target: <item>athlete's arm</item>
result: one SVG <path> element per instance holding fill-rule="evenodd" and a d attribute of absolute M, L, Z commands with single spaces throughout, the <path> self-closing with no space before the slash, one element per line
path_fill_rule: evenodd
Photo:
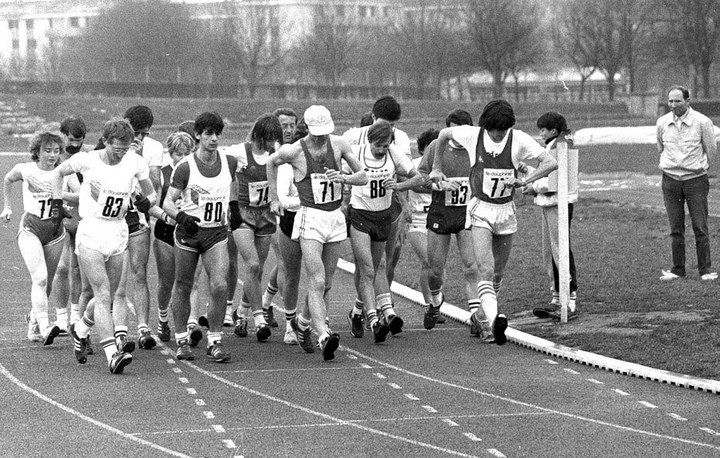
<path fill-rule="evenodd" d="M 429 179 L 433 181 L 435 184 L 439 184 L 447 179 L 442 170 L 442 162 L 444 154 L 448 147 L 450 139 L 453 139 L 453 127 L 446 127 L 441 130 L 439 135 L 436 140 L 434 153 L 435 153 L 432 166 L 432 170 L 429 175 Z"/>
<path fill-rule="evenodd" d="M 353 153 L 352 149 L 348 141 L 343 138 L 338 138 L 336 145 L 339 149 L 341 154 L 341 158 L 346 161 L 353 173 L 347 176 L 336 171 L 333 177 L 337 176 L 334 180 L 328 173 L 328 178 L 336 182 L 340 182 L 347 184 L 361 186 L 367 184 L 368 179 L 364 170 L 358 158 Z"/>
<path fill-rule="evenodd" d="M 0 216 L 5 222 L 9 222 L 12 213 L 11 209 L 12 193 L 12 184 L 23 179 L 19 168 L 19 164 L 13 167 L 5 176 L 3 189 L 4 199 L 4 208 Z"/>
<path fill-rule="evenodd" d="M 270 207 L 273 212 L 282 216 L 283 210 L 278 198 L 277 185 L 277 178 L 278 166 L 287 163 L 292 164 L 294 172 L 296 162 L 302 150 L 299 146 L 292 146 L 295 144 L 287 144 L 281 146 L 277 151 L 269 156 L 266 165 L 266 169 L 268 185 L 268 195 L 270 202 Z"/>

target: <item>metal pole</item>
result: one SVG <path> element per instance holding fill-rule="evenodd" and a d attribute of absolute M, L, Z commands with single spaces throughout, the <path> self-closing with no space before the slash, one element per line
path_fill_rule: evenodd
<path fill-rule="evenodd" d="M 566 323 L 567 319 L 569 298 L 569 235 L 568 192 L 568 162 L 568 145 L 565 137 L 566 133 L 561 133 L 556 142 L 558 169 L 558 235 L 559 245 L 558 249 L 559 257 L 558 261 L 559 281 L 559 290 L 561 309 L 561 323 Z"/>

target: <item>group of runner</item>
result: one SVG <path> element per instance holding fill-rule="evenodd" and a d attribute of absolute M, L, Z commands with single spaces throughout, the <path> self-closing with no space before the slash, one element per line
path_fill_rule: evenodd
<path fill-rule="evenodd" d="M 558 164 L 531 136 L 513 128 L 515 119 L 512 107 L 501 99 L 488 103 L 474 127 L 470 114 L 460 109 L 449 113 L 443 130 L 428 129 L 417 140 L 421 157 L 413 160 L 408 135 L 394 125 L 401 117 L 400 105 L 391 95 L 376 100 L 367 124 L 336 136 L 331 113 L 322 105 L 309 106 L 301 120 L 292 109 L 282 108 L 257 118 L 245 143 L 224 147 L 219 143 L 225 125 L 220 114 L 208 111 L 185 123 L 162 144 L 148 136 L 154 120 L 150 108 L 137 105 L 105 123 L 100 141 L 94 150 L 81 152 L 87 129 L 81 117 L 69 117 L 61 122 L 60 133 L 40 132 L 31 140 L 31 162 L 17 164 L 4 178 L 5 207 L 0 217 L 9 222 L 13 182 L 22 181 L 24 212 L 18 233 L 18 245 L 32 278 L 28 339 L 49 345 L 64 331 L 72 337 L 76 360 L 83 365 L 94 350 L 89 336 L 102 347 L 110 372 L 119 373 L 131 362 L 135 344 L 145 350 L 172 339 L 168 310 L 172 310 L 177 359 L 194 360 L 193 348 L 206 338 L 206 355 L 219 363 L 230 361 L 231 355 L 223 344 L 223 326 L 233 326 L 235 336 L 246 337 L 250 326 L 259 342 L 269 338 L 276 323 L 272 296 L 282 294 L 285 314 L 285 344 L 298 344 L 309 354 L 319 349 L 325 361 L 333 359 L 341 338 L 328 323 L 329 294 L 342 243 L 349 235 L 355 262 L 356 300 L 347 316 L 352 337 L 361 338 L 368 329 L 377 344 L 402 331 L 403 321 L 394 308 L 389 287 L 406 233 L 422 264 L 421 287 L 426 304 L 424 328 L 435 327 L 443 299 L 443 275 L 449 243 L 454 233 L 462 257 L 473 335 L 502 346 L 506 341 L 507 318 L 498 312 L 497 297 L 516 228 L 513 191 L 551 173 Z M 158 271 L 156 334 L 150 332 L 150 297 L 146 271 L 152 244 Z M 241 260 L 243 289 L 239 306 L 232 306 Z M 265 262 L 272 247 L 277 259 L 264 286 Z M 137 341 L 127 338 L 130 314 L 137 319 Z M 207 312 L 201 311 L 198 289 L 207 284 Z M 307 295 L 299 298 L 301 270 L 305 274 Z M 538 164 L 529 174 L 517 174 L 523 163 Z M 49 304 L 56 306 L 57 321 L 50 323 Z"/>

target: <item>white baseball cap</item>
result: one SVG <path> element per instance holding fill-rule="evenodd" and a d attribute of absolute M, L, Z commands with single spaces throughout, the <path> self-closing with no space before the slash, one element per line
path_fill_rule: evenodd
<path fill-rule="evenodd" d="M 309 133 L 315 136 L 322 136 L 331 134 L 335 128 L 331 115 L 328 109 L 321 105 L 312 105 L 305 111 L 304 116 L 305 123 L 307 124 Z"/>

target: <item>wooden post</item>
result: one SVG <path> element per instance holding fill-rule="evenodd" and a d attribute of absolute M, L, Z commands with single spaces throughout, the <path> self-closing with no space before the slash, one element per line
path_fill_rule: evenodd
<path fill-rule="evenodd" d="M 569 295 L 569 231 L 568 192 L 568 179 L 569 175 L 568 158 L 568 144 L 565 135 L 567 134 L 562 132 L 556 141 L 558 169 L 558 219 L 559 261 L 558 265 L 559 279 L 559 295 L 561 307 L 561 323 L 567 323 Z"/>

